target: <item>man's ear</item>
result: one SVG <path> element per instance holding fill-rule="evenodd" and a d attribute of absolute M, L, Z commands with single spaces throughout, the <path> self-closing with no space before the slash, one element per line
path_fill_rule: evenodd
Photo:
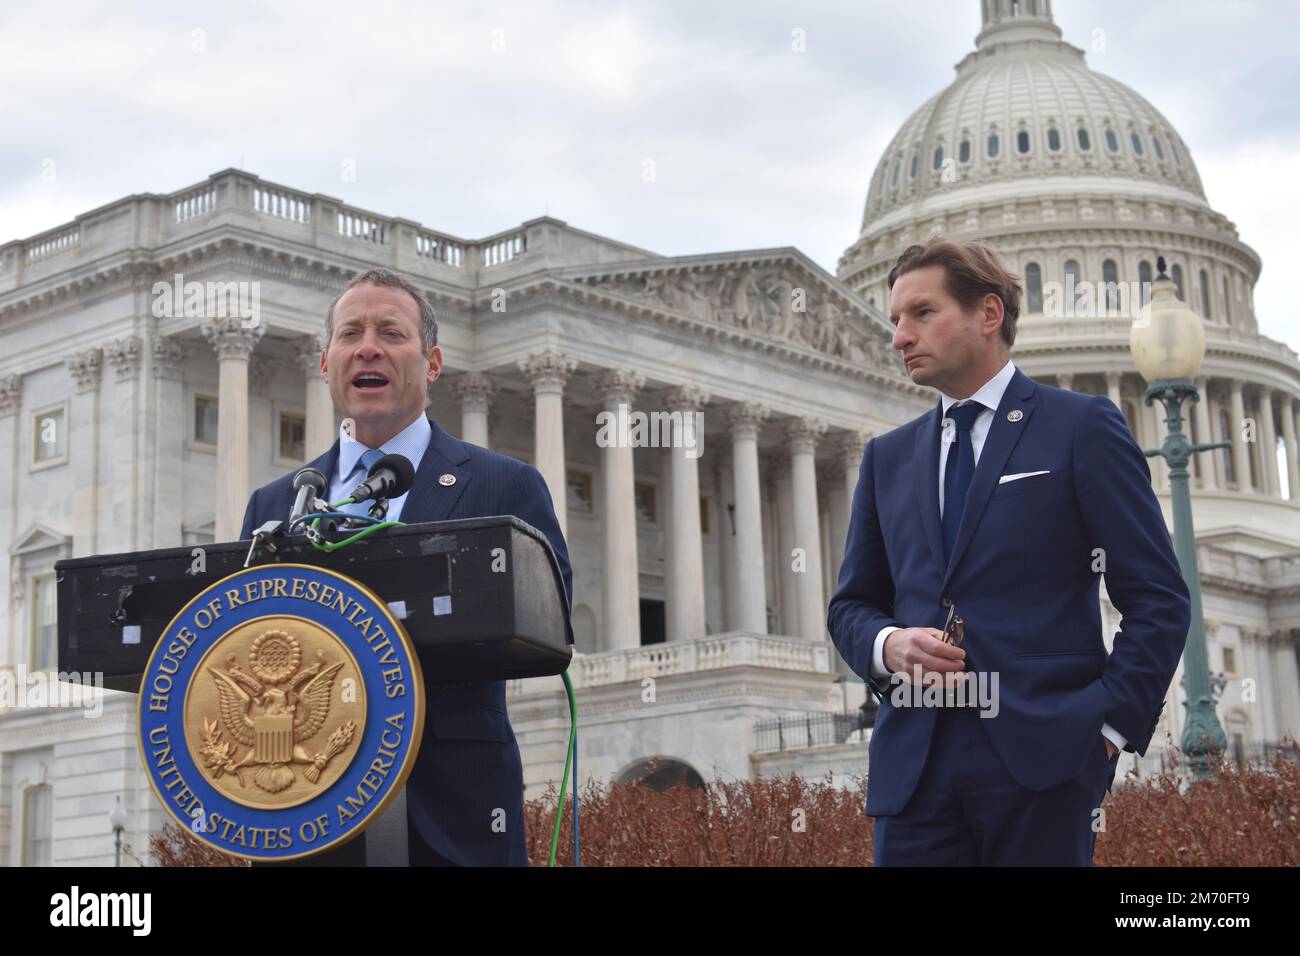
<path fill-rule="evenodd" d="M 442 364 L 442 354 L 439 346 L 434 346 L 429 352 L 427 357 L 429 364 L 427 376 L 427 384 L 431 385 L 437 380 L 440 375 Z"/>
<path fill-rule="evenodd" d="M 992 335 L 998 335 L 1005 316 L 1005 307 L 1001 297 L 992 293 L 985 295 L 984 304 L 983 326 L 986 333 Z"/>
<path fill-rule="evenodd" d="M 327 385 L 329 382 L 328 371 L 326 358 L 327 350 L 322 349 L 320 357 L 320 369 L 322 377 Z"/>

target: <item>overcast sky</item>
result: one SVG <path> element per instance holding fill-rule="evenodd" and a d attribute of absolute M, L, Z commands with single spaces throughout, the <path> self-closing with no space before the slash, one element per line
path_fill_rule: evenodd
<path fill-rule="evenodd" d="M 468 238 L 482 237 L 543 214 L 665 255 L 794 245 L 831 271 L 857 233 L 868 182 L 880 153 L 906 116 L 949 82 L 979 28 L 979 0 L 796 2 L 642 2 L 375 3 L 42 3 L 0 6 L 0 242 L 29 236 L 133 192 L 169 193 L 227 167 Z M 1262 331 L 1300 351 L 1300 317 L 1287 276 L 1300 252 L 1300 60 L 1292 52 L 1300 29 L 1300 3 L 1220 0 L 1055 0 L 1055 14 L 1067 40 L 1087 50 L 1089 65 L 1137 89 L 1171 120 L 1193 151 L 1211 205 L 1231 219 L 1266 264 L 1255 297 Z M 791 51 L 794 30 L 804 31 L 806 52 Z"/>

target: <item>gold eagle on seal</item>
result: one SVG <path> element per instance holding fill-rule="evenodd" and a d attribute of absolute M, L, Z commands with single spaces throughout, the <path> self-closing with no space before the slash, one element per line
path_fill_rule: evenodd
<path fill-rule="evenodd" d="M 252 784 L 272 795 L 288 788 L 295 780 L 293 765 L 307 765 L 303 775 L 311 783 L 317 782 L 328 763 L 348 746 L 356 732 L 355 722 L 349 719 L 333 731 L 323 751 L 310 754 L 302 744 L 316 735 L 328 720 L 333 684 L 344 662 L 328 663 L 323 652 L 318 650 L 314 662 L 300 669 L 302 654 L 300 642 L 285 630 L 268 630 L 257 636 L 249 649 L 247 671 L 234 653 L 226 657 L 226 669 L 209 668 L 218 690 L 220 722 L 203 718 L 203 758 L 214 778 L 233 773 L 246 788 L 245 770 L 252 770 Z M 236 744 L 222 739 L 222 728 Z M 250 748 L 240 759 L 239 745 Z"/>

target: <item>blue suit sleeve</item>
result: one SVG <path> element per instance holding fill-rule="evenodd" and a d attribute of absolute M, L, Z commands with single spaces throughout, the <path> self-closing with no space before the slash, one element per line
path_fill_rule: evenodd
<path fill-rule="evenodd" d="M 1105 583 L 1110 600 L 1123 616 L 1101 679 L 1113 702 L 1104 719 L 1129 741 L 1130 748 L 1145 754 L 1186 641 L 1190 620 L 1190 599 L 1157 498 L 1152 488 L 1149 467 L 1123 415 L 1110 400 L 1099 397 L 1092 402 L 1075 430 L 1074 477 L 1078 505 L 1094 549 L 1102 549 Z"/>
<path fill-rule="evenodd" d="M 573 593 L 572 574 L 568 550 L 553 505 L 549 489 L 539 471 L 531 465 L 523 465 L 502 502 L 501 513 L 513 515 L 533 526 L 545 535 L 556 557 L 564 583 L 568 605 L 572 607 Z"/>
<path fill-rule="evenodd" d="M 853 499 L 843 564 L 837 589 L 829 604 L 827 626 L 835 645 L 849 667 L 879 694 L 888 693 L 888 684 L 877 680 L 871 675 L 871 662 L 875 638 L 881 628 L 890 625 L 901 627 L 906 626 L 892 617 L 895 591 L 879 521 L 874 490 L 874 439 L 866 446 Z"/>

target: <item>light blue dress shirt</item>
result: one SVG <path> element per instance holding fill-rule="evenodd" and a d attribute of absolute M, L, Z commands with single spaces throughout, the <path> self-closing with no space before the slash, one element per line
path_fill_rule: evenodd
<path fill-rule="evenodd" d="M 366 471 L 361 465 L 361 457 L 370 448 L 353 438 L 340 426 L 339 435 L 340 446 L 337 465 L 329 487 L 329 501 L 333 503 L 348 497 L 354 488 L 366 478 Z M 408 458 L 417 471 L 431 439 L 433 429 L 422 411 L 417 418 L 377 449 L 385 454 L 397 454 Z M 409 491 L 388 502 L 387 520 L 395 521 L 399 519 Z M 367 513 L 370 502 L 351 510 Z"/>

